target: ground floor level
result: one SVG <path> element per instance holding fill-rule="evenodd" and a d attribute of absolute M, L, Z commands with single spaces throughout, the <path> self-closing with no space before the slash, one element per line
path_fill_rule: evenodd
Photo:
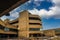
<path fill-rule="evenodd" d="M 1 34 L 0 32 L 0 38 L 17 38 L 19 36 L 16 34 Z"/>

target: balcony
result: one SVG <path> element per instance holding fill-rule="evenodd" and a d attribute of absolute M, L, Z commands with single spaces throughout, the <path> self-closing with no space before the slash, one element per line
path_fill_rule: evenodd
<path fill-rule="evenodd" d="M 17 34 L 17 32 L 7 31 L 1 30 L 0 28 L 0 33 L 5 34 Z"/>
<path fill-rule="evenodd" d="M 42 33 L 42 31 L 29 31 L 29 33 Z"/>
<path fill-rule="evenodd" d="M 29 25 L 29 28 L 42 28 L 42 26 L 38 25 Z"/>
<path fill-rule="evenodd" d="M 41 23 L 41 21 L 37 20 L 29 20 L 29 23 Z"/>
<path fill-rule="evenodd" d="M 29 20 L 37 20 L 41 21 L 42 20 L 38 17 L 29 17 Z"/>

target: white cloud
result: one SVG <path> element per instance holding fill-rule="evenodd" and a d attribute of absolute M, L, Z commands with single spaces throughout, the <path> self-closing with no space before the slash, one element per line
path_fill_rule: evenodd
<path fill-rule="evenodd" d="M 60 3 L 60 0 L 51 0 L 55 3 Z"/>
<path fill-rule="evenodd" d="M 19 13 L 17 12 L 10 12 L 10 16 L 15 18 L 19 17 Z"/>
<path fill-rule="evenodd" d="M 33 10 L 28 10 L 31 14 L 38 15 L 37 13 L 40 12 L 38 10 L 34 8 Z"/>
<path fill-rule="evenodd" d="M 8 17 L 4 15 L 4 17 L 3 15 L 0 19 L 4 21 L 4 20 L 8 18 Z"/>
<path fill-rule="evenodd" d="M 31 14 L 38 15 L 41 17 L 43 17 L 47 18 L 53 15 L 51 11 L 48 12 L 47 10 L 43 9 L 40 10 L 40 11 L 34 8 L 33 10 L 28 10 Z"/>
<path fill-rule="evenodd" d="M 29 0 L 28 3 L 31 3 L 31 0 Z"/>
<path fill-rule="evenodd" d="M 54 2 L 57 7 L 60 7 L 60 0 L 52 0 L 52 2 Z"/>
<path fill-rule="evenodd" d="M 33 14 L 34 14 L 38 15 L 42 17 L 49 18 L 53 16 L 54 18 L 59 19 L 60 19 L 60 0 L 52 0 L 52 2 L 56 5 L 52 7 L 51 6 L 49 11 L 48 11 L 44 9 L 38 10 L 34 8 L 33 10 L 27 10 L 30 12 Z M 16 12 L 17 7 L 14 11 L 10 12 L 10 16 L 16 18 L 17 18 L 19 14 L 17 13 L 19 12 Z M 7 18 L 9 18 L 5 16 L 0 19 L 4 19 L 3 20 Z M 44 1 L 42 0 L 34 0 L 36 4 L 36 1 Z M 37 2 L 36 6 L 37 4 L 39 5 L 41 4 L 39 4 Z M 33 0 L 28 1 L 31 2 Z"/>
<path fill-rule="evenodd" d="M 19 17 L 19 13 L 17 12 L 12 12 L 14 11 L 10 12 L 10 16 L 5 16 L 5 15 L 0 18 L 4 21 L 6 19 L 10 19 L 11 20 L 15 19 Z"/>
<path fill-rule="evenodd" d="M 57 0 L 52 0 L 53 3 L 55 3 L 55 6 L 49 8 L 51 9 L 48 11 L 44 9 L 38 10 L 34 8 L 33 10 L 27 10 L 33 14 L 39 15 L 39 16 L 47 18 L 54 17 L 56 19 L 60 19 L 60 0 L 59 1 Z"/>
<path fill-rule="evenodd" d="M 35 1 L 29 0 L 28 3 L 29 3 L 33 2 L 36 6 L 40 6 L 40 3 L 38 3 L 44 0 L 33 0 Z"/>

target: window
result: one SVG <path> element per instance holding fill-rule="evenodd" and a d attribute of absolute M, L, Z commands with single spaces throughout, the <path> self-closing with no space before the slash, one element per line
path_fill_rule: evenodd
<path fill-rule="evenodd" d="M 1 34 L 0 32 L 0 38 L 8 38 L 8 35 L 6 34 Z"/>
<path fill-rule="evenodd" d="M 10 31 L 17 32 L 19 31 L 16 29 L 11 29 L 10 27 Z"/>
<path fill-rule="evenodd" d="M 43 24 L 37 23 L 28 23 L 31 25 L 41 25 Z"/>
<path fill-rule="evenodd" d="M 0 24 L 0 29 L 4 30 L 5 31 L 11 31 L 18 32 L 18 30 L 16 29 L 8 28 L 1 25 Z"/>
<path fill-rule="evenodd" d="M 60 36 L 60 34 L 55 34 L 58 36 Z"/>
<path fill-rule="evenodd" d="M 43 36 L 39 33 L 35 33 L 33 34 L 29 34 L 29 37 L 41 37 Z"/>
<path fill-rule="evenodd" d="M 5 26 L 0 25 L 0 29 L 7 31 L 9 31 L 9 28 L 3 27 Z"/>
<path fill-rule="evenodd" d="M 10 34 L 9 37 L 12 38 L 17 38 L 18 36 L 18 34 Z"/>
<path fill-rule="evenodd" d="M 29 17 L 30 20 L 40 20 L 41 22 L 40 18 L 34 17 Z"/>
<path fill-rule="evenodd" d="M 14 24 L 19 22 L 17 21 L 15 22 L 10 23 L 10 24 Z"/>
<path fill-rule="evenodd" d="M 40 31 L 40 28 L 29 28 L 30 31 Z"/>
<path fill-rule="evenodd" d="M 1 25 L 0 24 L 0 29 L 4 30 L 5 27 Z"/>
<path fill-rule="evenodd" d="M 9 31 L 9 28 L 4 28 L 5 31 Z"/>

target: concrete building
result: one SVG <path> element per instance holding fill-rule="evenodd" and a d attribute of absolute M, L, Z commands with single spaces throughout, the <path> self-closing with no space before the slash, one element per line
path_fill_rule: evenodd
<path fill-rule="evenodd" d="M 55 31 L 55 35 L 58 36 L 60 36 L 60 28 L 55 28 L 57 29 L 52 29 Z"/>
<path fill-rule="evenodd" d="M 0 27 L 3 27 L 4 26 L 4 28 L 0 30 L 0 33 L 3 32 L 1 30 L 2 30 L 7 33 L 2 33 L 3 35 L 5 35 L 4 37 L 6 36 L 6 37 L 10 37 L 10 38 L 19 37 L 20 38 L 22 37 L 22 38 L 37 38 L 37 37 L 41 37 L 41 33 L 43 33 L 40 30 L 42 28 L 42 23 L 41 23 L 41 20 L 40 17 L 38 15 L 33 15 L 27 11 L 24 11 L 20 13 L 20 15 L 19 18 L 16 19 L 16 20 L 9 21 L 9 19 L 7 19 L 3 21 L 2 20 L 0 20 L 0 24 L 1 24 Z M 2 35 L 0 35 L 1 37 Z M 1 26 L 1 25 L 3 25 Z M 5 30 L 7 30 L 5 31 Z M 6 28 L 6 29 L 5 29 Z M 6 35 L 7 35 L 7 36 Z M 11 36 L 10 36 L 11 35 Z"/>
<path fill-rule="evenodd" d="M 27 11 L 22 11 L 24 12 L 21 12 L 19 17 L 19 21 L 18 26 L 19 24 L 18 29 L 19 30 L 18 35 L 20 37 L 24 37 L 28 38 L 37 37 L 41 37 L 41 33 L 40 30 L 42 27 L 42 25 L 40 17 L 37 15 L 33 15 Z"/>
<path fill-rule="evenodd" d="M 10 24 L 18 27 L 19 33 L 18 31 L 18 36 L 21 37 L 31 38 L 34 37 L 41 37 L 41 33 L 43 32 L 40 32 L 40 30 L 42 27 L 42 23 L 40 17 L 37 15 L 33 15 L 27 11 L 23 11 L 22 13 L 21 11 L 19 18 L 15 19 L 17 20 L 10 21 Z"/>
<path fill-rule="evenodd" d="M 9 21 L 9 25 L 10 24 L 14 26 L 18 27 L 19 19 L 18 21 L 19 18 L 16 19 L 11 21 Z"/>
<path fill-rule="evenodd" d="M 9 19 L 7 19 L 3 21 L 0 19 L 0 38 L 3 38 L 1 37 L 6 38 L 16 38 L 14 37 L 18 38 L 16 37 L 20 38 L 23 37 L 21 38 L 26 38 L 35 39 L 33 38 L 37 39 L 35 38 L 45 37 L 49 37 L 60 36 L 60 28 L 47 30 L 43 30 L 43 34 L 42 31 L 39 30 L 42 28 L 42 23 L 40 17 L 37 15 L 33 15 L 27 11 L 23 11 L 22 13 L 21 11 L 19 18 L 15 19 L 16 20 L 9 21 Z M 40 38 L 39 40 L 41 40 Z"/>
<path fill-rule="evenodd" d="M 55 35 L 55 31 L 53 30 L 44 30 L 43 33 L 45 36 L 46 37 L 54 37 Z"/>
<path fill-rule="evenodd" d="M 7 20 L 3 21 L 0 19 L 0 38 L 14 38 L 18 36 L 18 28 L 17 30 L 16 26 L 10 25 Z"/>
<path fill-rule="evenodd" d="M 48 37 L 60 36 L 60 28 L 55 28 L 57 29 L 51 29 L 42 31 L 45 32 L 43 34 Z"/>

